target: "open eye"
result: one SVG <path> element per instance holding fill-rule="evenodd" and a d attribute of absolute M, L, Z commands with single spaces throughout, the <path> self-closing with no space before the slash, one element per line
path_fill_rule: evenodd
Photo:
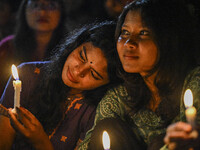
<path fill-rule="evenodd" d="M 148 36 L 150 33 L 150 32 L 146 30 L 142 30 L 141 32 L 140 30 L 140 35 Z"/>
<path fill-rule="evenodd" d="M 127 30 L 123 29 L 122 28 L 121 35 L 129 35 L 129 32 Z"/>
<path fill-rule="evenodd" d="M 40 5 L 38 1 L 28 1 L 27 7 L 31 9 L 37 9 Z"/>
<path fill-rule="evenodd" d="M 49 2 L 47 7 L 48 7 L 49 10 L 55 10 L 59 8 L 59 4 L 56 2 Z"/>

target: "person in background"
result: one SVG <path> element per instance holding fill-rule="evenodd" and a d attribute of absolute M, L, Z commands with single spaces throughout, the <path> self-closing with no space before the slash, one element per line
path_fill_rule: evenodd
<path fill-rule="evenodd" d="M 108 15 L 110 19 L 112 19 L 116 20 L 118 18 L 122 11 L 125 5 L 126 5 L 132 1 L 134 0 L 105 0 L 105 8 Z"/>
<path fill-rule="evenodd" d="M 104 148 L 101 141 L 103 130 L 107 130 L 110 136 L 111 144 L 110 149 L 116 150 L 125 149 L 150 149 L 154 150 L 161 149 L 184 149 L 195 148 L 199 149 L 200 145 L 200 137 L 194 138 L 191 134 L 193 130 L 190 124 L 186 123 L 185 108 L 183 102 L 183 96 L 187 88 L 192 90 L 194 101 L 194 106 L 197 110 L 197 125 L 200 124 L 200 68 L 197 64 L 195 57 L 195 53 L 199 51 L 199 30 L 196 25 L 195 20 L 188 10 L 183 0 L 173 0 L 169 1 L 163 0 L 136 0 L 125 7 L 118 20 L 115 37 L 117 42 L 117 49 L 120 60 L 119 67 L 119 75 L 124 79 L 124 83 L 108 91 L 104 97 L 100 102 L 97 108 L 95 120 L 93 128 L 87 132 L 85 139 L 79 147 L 79 150 L 92 149 L 98 150 Z M 177 145 L 172 148 L 171 145 Z M 165 144 L 163 141 L 165 136 Z"/>
<path fill-rule="evenodd" d="M 58 46 L 59 51 L 53 56 L 51 61 L 39 62 L 34 62 L 24 63 L 19 66 L 19 77 L 22 82 L 21 102 L 21 107 L 16 109 L 19 121 L 10 109 L 10 112 L 11 125 L 8 117 L 0 115 L 0 135 L 6 135 L 6 137 L 0 136 L 0 149 L 9 149 L 11 148 L 19 150 L 35 148 L 36 150 L 42 149 L 65 149 L 72 150 L 83 140 L 88 129 L 92 127 L 94 120 L 96 106 L 108 89 L 120 82 L 120 80 L 116 75 L 116 64 L 117 58 L 115 42 L 114 41 L 115 23 L 109 21 L 95 24 L 87 25 L 80 29 L 73 32 L 72 36 L 65 38 L 62 44 Z M 1 104 L 8 108 L 13 108 L 13 93 L 12 78 L 10 78 L 4 93 L 1 99 Z"/>
<path fill-rule="evenodd" d="M 12 2 L 11 0 L 0 0 L 0 40 L 1 40 L 7 36 L 11 34 L 13 34 L 14 30 L 15 22 L 15 18 L 14 7 L 13 9 L 12 5 L 13 7 Z"/>
<path fill-rule="evenodd" d="M 45 60 L 49 58 L 53 52 L 54 47 L 56 46 L 63 37 L 65 33 L 65 20 L 66 16 L 65 11 L 64 4 L 63 0 L 23 0 L 18 11 L 16 25 L 15 34 L 7 37 L 3 39 L 0 43 L 0 72 L 1 70 L 0 79 L 0 96 L 1 96 L 6 83 L 11 73 L 10 68 L 12 64 L 20 64 L 21 62 Z"/>
<path fill-rule="evenodd" d="M 108 20 L 108 19 L 105 8 L 104 7 L 104 0 L 75 0 L 77 1 L 71 0 L 65 0 L 67 18 L 66 19 L 66 26 L 68 31 L 70 31 L 82 26 L 84 24 L 88 24 L 93 22 L 98 21 L 98 22 Z"/>

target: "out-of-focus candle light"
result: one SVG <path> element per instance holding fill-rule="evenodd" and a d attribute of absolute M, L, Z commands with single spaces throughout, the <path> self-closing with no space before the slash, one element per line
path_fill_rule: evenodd
<path fill-rule="evenodd" d="M 107 131 L 103 131 L 102 139 L 103 143 L 104 150 L 110 150 L 110 139 L 108 134 Z"/>
<path fill-rule="evenodd" d="M 186 108 L 185 115 L 186 113 L 186 118 L 188 122 L 188 124 L 189 122 L 194 129 L 195 124 L 196 114 L 196 112 L 197 112 L 195 107 L 193 105 L 193 98 L 192 91 L 189 89 L 188 88 L 185 92 L 184 97 L 184 103 Z"/>
<path fill-rule="evenodd" d="M 22 82 L 19 80 L 18 72 L 17 69 L 15 65 L 12 65 L 12 73 L 13 77 L 15 80 L 13 82 L 13 86 L 15 91 L 14 96 L 14 107 L 13 112 L 16 113 L 16 107 L 20 107 L 20 95 Z"/>

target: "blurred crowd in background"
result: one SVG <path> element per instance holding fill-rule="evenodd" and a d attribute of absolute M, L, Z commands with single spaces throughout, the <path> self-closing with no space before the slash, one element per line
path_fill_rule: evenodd
<path fill-rule="evenodd" d="M 66 24 L 69 30 L 71 30 L 82 24 L 92 21 L 96 19 L 104 20 L 107 19 L 116 19 L 122 10 L 125 5 L 129 2 L 134 0 L 65 0 L 67 19 Z M 8 35 L 12 34 L 14 33 L 14 29 L 16 16 L 17 11 L 22 0 L 0 0 L 0 40 Z M 188 4 L 188 7 L 190 7 L 192 13 L 197 16 L 197 19 L 199 19 L 200 13 L 200 1 L 194 0 L 186 0 Z"/>
<path fill-rule="evenodd" d="M 34 61 L 47 60 L 52 53 L 53 49 L 58 43 L 64 35 L 69 33 L 75 29 L 85 24 L 95 22 L 99 22 L 105 20 L 117 20 L 118 16 L 122 11 L 125 5 L 134 0 L 0 0 L 0 69 L 0 97 L 10 74 L 10 67 L 13 63 L 17 65 L 23 62 L 30 61 Z M 194 0 L 186 0 L 188 7 L 193 15 L 195 16 L 200 24 L 200 1 Z M 58 16 L 54 15 L 46 26 L 37 26 L 38 20 L 34 22 L 33 19 L 40 15 L 39 22 L 48 22 L 44 15 L 43 17 L 41 11 L 39 15 L 35 10 L 43 10 L 47 12 L 54 12 L 58 11 Z M 57 25 L 55 19 L 57 18 Z M 56 1 L 53 4 L 52 1 Z M 55 6 L 59 5 L 59 7 Z M 44 31 L 46 32 L 39 32 Z"/>
<path fill-rule="evenodd" d="M 65 5 L 67 17 L 66 20 L 66 25 L 68 29 L 68 30 L 72 30 L 77 27 L 81 26 L 81 24 L 83 24 L 91 22 L 95 20 L 99 20 L 99 21 L 107 19 L 108 20 L 116 19 L 122 10 L 125 4 L 133 0 L 65 0 Z M 16 24 L 16 15 L 19 7 L 22 0 L 0 0 L 0 40 L 5 37 L 9 35 L 14 33 L 14 28 Z"/>

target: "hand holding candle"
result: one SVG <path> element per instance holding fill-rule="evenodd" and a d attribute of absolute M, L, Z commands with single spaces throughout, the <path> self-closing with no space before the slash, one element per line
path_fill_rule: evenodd
<path fill-rule="evenodd" d="M 102 137 L 103 144 L 104 150 L 110 150 L 110 139 L 108 133 L 105 131 L 104 130 Z"/>
<path fill-rule="evenodd" d="M 16 113 L 16 107 L 20 107 L 20 99 L 21 85 L 21 80 L 20 82 L 19 78 L 16 66 L 14 65 L 12 65 L 12 74 L 15 80 L 13 82 L 13 86 L 15 91 L 14 98 L 14 108 L 13 112 Z"/>
<path fill-rule="evenodd" d="M 184 95 L 184 103 L 186 108 L 185 115 L 186 113 L 186 118 L 189 124 L 191 124 L 191 125 L 194 129 L 195 125 L 196 113 L 197 112 L 195 107 L 193 105 L 193 97 L 192 93 L 190 89 L 187 89 Z"/>

